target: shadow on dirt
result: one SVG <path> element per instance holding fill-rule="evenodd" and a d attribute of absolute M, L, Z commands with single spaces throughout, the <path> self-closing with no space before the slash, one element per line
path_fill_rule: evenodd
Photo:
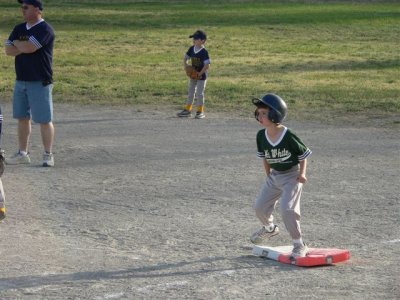
<path fill-rule="evenodd" d="M 257 269 L 269 267 L 274 268 L 275 271 L 306 270 L 306 269 L 283 264 L 273 261 L 256 257 L 251 255 L 245 255 L 231 258 L 221 257 L 208 257 L 194 261 L 185 261 L 173 263 L 168 263 L 156 264 L 148 266 L 112 271 L 97 271 L 79 272 L 67 274 L 59 274 L 26 276 L 5 278 L 0 278 L 0 291 L 5 290 L 37 287 L 42 286 L 68 285 L 73 282 L 82 281 L 115 280 L 138 278 L 157 278 L 179 276 L 188 276 L 203 275 L 209 273 L 217 273 L 242 270 L 247 269 Z"/>

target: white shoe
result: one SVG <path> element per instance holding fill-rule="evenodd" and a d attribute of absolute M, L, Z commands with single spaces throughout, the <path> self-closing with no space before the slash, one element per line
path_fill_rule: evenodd
<path fill-rule="evenodd" d="M 5 163 L 9 165 L 26 164 L 30 164 L 30 158 L 28 154 L 24 155 L 19 152 L 21 151 L 19 151 L 12 156 L 13 157 L 7 158 L 5 159 Z"/>
<path fill-rule="evenodd" d="M 195 118 L 197 119 L 201 119 L 205 118 L 205 114 L 202 112 L 196 112 Z"/>
<path fill-rule="evenodd" d="M 278 234 L 279 234 L 279 229 L 277 225 L 274 225 L 273 229 L 271 230 L 263 226 L 252 235 L 250 239 L 253 244 L 260 244 L 264 241 Z"/>
<path fill-rule="evenodd" d="M 47 153 L 46 151 L 43 155 L 43 162 L 42 166 L 45 167 L 53 167 L 54 165 L 54 155 L 51 153 Z"/>
<path fill-rule="evenodd" d="M 305 243 L 301 244 L 299 243 L 295 243 L 292 251 L 291 258 L 304 257 L 307 255 L 308 249 L 307 245 Z"/>

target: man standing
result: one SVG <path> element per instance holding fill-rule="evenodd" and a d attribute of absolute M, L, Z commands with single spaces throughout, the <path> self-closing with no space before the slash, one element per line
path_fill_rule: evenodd
<path fill-rule="evenodd" d="M 52 91 L 53 85 L 53 74 L 52 65 L 53 51 L 55 35 L 52 27 L 42 19 L 43 4 L 41 0 L 18 0 L 22 5 L 22 11 L 25 22 L 20 24 L 15 27 L 6 42 L 5 49 L 6 54 L 15 57 L 15 61 L 16 79 L 13 98 L 13 117 L 18 120 L 18 138 L 19 148 L 16 154 L 10 158 L 6 158 L 6 164 L 30 164 L 30 159 L 28 149 L 29 140 L 31 132 L 31 120 L 40 124 L 40 130 L 44 148 L 43 161 L 43 167 L 54 167 L 54 158 L 52 152 L 52 148 L 54 140 L 53 111 Z"/>

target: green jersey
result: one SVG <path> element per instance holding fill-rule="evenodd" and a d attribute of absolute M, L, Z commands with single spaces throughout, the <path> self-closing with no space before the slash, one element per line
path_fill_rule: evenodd
<path fill-rule="evenodd" d="M 269 138 L 267 134 L 267 130 L 265 129 L 260 130 L 257 134 L 257 155 L 258 157 L 266 160 L 272 169 L 279 171 L 284 171 L 288 170 L 294 166 L 298 165 L 300 161 L 305 160 L 312 152 L 291 130 L 284 126 L 284 131 L 278 140 L 274 144 Z"/>

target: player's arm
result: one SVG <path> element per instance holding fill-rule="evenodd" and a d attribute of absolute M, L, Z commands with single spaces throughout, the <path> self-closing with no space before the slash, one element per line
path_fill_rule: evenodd
<path fill-rule="evenodd" d="M 187 63 L 186 54 L 183 59 L 183 65 L 184 71 L 188 65 Z"/>
<path fill-rule="evenodd" d="M 183 58 L 183 65 L 184 71 L 188 65 L 189 66 L 188 62 L 190 58 L 186 53 Z"/>
<path fill-rule="evenodd" d="M 271 168 L 269 164 L 266 160 L 267 159 L 263 159 L 263 163 L 265 171 L 267 176 L 269 176 L 271 171 Z"/>
<path fill-rule="evenodd" d="M 210 64 L 205 64 L 201 71 L 199 72 L 199 76 L 201 76 L 206 72 L 207 72 L 210 66 Z"/>
<path fill-rule="evenodd" d="M 297 178 L 297 181 L 301 183 L 305 183 L 307 182 L 306 173 L 307 163 L 307 159 L 305 159 L 299 162 L 300 166 L 299 175 Z"/>

